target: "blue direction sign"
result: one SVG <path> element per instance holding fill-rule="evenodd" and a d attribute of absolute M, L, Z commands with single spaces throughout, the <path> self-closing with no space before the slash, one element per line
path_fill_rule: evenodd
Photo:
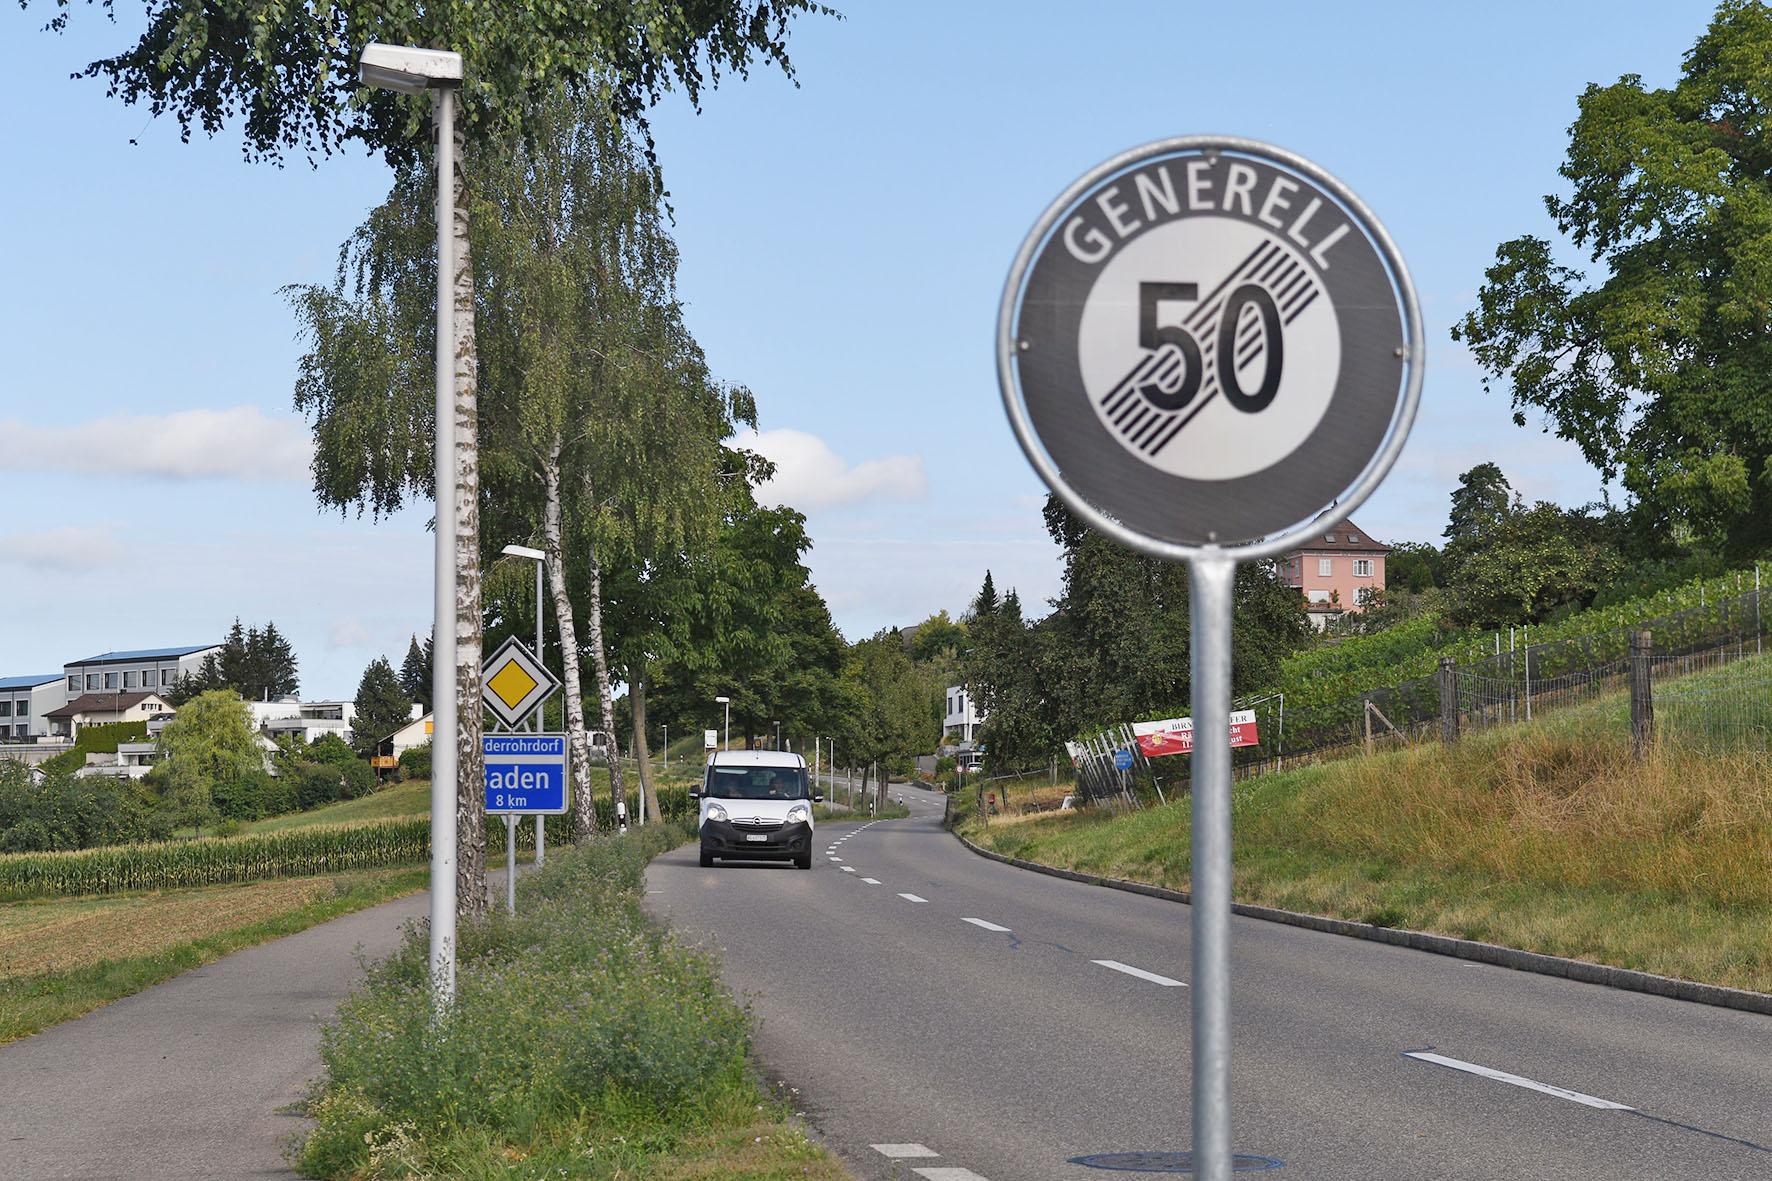
<path fill-rule="evenodd" d="M 483 733 L 483 752 L 485 768 L 485 811 L 490 814 L 533 815 L 559 815 L 568 812 L 566 737 L 561 734 L 510 733 Z"/>
<path fill-rule="evenodd" d="M 1130 748 L 1118 748 L 1114 754 L 1114 763 L 1117 769 L 1128 770 L 1133 766 L 1133 756 Z"/>

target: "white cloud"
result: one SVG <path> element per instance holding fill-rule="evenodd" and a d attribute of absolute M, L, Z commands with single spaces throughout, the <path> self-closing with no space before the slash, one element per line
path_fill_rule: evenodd
<path fill-rule="evenodd" d="M 328 627 L 326 643 L 327 649 L 356 648 L 365 648 L 372 644 L 374 638 L 367 627 L 359 618 L 353 616 L 334 619 Z"/>
<path fill-rule="evenodd" d="M 307 477 L 313 447 L 305 426 L 295 417 L 268 417 L 255 405 L 219 410 L 184 410 L 155 415 L 119 415 L 70 426 L 40 427 L 13 420 L 0 420 L 0 470 L 78 472 L 175 480 L 222 478 L 254 480 L 301 480 Z"/>
<path fill-rule="evenodd" d="M 776 475 L 759 489 L 759 499 L 772 504 L 786 504 L 805 511 L 866 502 L 915 501 L 927 495 L 928 481 L 921 455 L 894 455 L 849 465 L 819 437 L 793 428 L 743 432 L 736 441 L 737 445 L 765 456 L 776 465 Z"/>
<path fill-rule="evenodd" d="M 114 535 L 108 530 L 90 527 L 66 526 L 43 531 L 14 534 L 0 538 L 0 565 L 10 565 L 41 572 L 58 573 L 76 573 L 90 571 L 112 563 L 119 556 L 121 549 Z"/>

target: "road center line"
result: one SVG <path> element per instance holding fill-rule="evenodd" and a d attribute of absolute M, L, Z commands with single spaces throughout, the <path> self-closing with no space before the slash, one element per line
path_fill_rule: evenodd
<path fill-rule="evenodd" d="M 900 893 L 896 896 L 914 903 L 926 903 L 928 900 L 912 893 Z"/>
<path fill-rule="evenodd" d="M 1009 933 L 1011 929 L 985 920 L 973 917 L 962 917 L 962 921 L 992 932 Z"/>
<path fill-rule="evenodd" d="M 988 1181 L 985 1177 L 966 1168 L 950 1167 L 924 1167 L 912 1169 L 916 1175 L 930 1181 Z"/>
<path fill-rule="evenodd" d="M 1186 987 L 1185 982 L 1153 973 L 1113 960 L 1094 960 L 1093 963 L 1143 980 L 1167 987 Z"/>
<path fill-rule="evenodd" d="M 1529 1079 L 1524 1077 L 1425 1051 L 1403 1053 L 1404 1057 L 1438 1065 L 1546 1094 L 1591 1107 L 1604 1110 L 1631 1111 L 1636 1110 L 1626 1105 Z"/>
<path fill-rule="evenodd" d="M 868 884 L 878 885 L 881 884 L 880 880 L 869 877 L 863 877 L 861 880 Z"/>
<path fill-rule="evenodd" d="M 854 873 L 857 871 L 852 867 L 845 865 L 838 867 L 844 872 Z"/>
<path fill-rule="evenodd" d="M 910 1143 L 892 1144 L 871 1144 L 874 1150 L 887 1157 L 896 1159 L 913 1158 L 937 1158 L 940 1154 L 919 1143 Z"/>

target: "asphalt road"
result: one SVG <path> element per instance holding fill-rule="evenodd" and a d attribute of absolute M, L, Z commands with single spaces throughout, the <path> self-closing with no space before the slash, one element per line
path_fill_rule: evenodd
<path fill-rule="evenodd" d="M 664 856 L 648 872 L 648 904 L 693 939 L 721 949 L 728 981 L 762 1019 L 757 1050 L 770 1072 L 798 1089 L 799 1107 L 862 1178 L 939 1181 L 1102 1181 L 1117 1174 L 1069 1163 L 1080 1154 L 1186 1150 L 1189 1138 L 1188 907 L 1038 875 L 976 857 L 940 828 L 941 796 L 895 785 L 890 792 L 911 802 L 911 820 L 820 825 L 813 872 L 763 865 L 697 866 L 693 845 Z M 1412 1181 L 1597 1178 L 1762 1181 L 1772 1177 L 1772 1018 L 1601 988 L 1252 920 L 1233 918 L 1233 1090 L 1235 1151 L 1281 1160 L 1285 1176 Z"/>
<path fill-rule="evenodd" d="M 308 1125 L 298 1109 L 310 1083 L 320 1072 L 319 1029 L 360 976 L 359 957 L 378 958 L 398 946 L 403 923 L 428 912 L 428 892 L 392 901 L 232 955 L 0 1049 L 0 1179 L 110 1179 L 293 1178 L 283 1159 L 284 1142 Z M 502 884 L 503 870 L 487 875 Z"/>

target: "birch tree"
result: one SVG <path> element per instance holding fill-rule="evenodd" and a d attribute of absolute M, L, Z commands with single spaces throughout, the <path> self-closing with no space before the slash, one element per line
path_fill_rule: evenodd
<path fill-rule="evenodd" d="M 485 909 L 481 796 L 480 687 L 479 485 L 473 264 L 467 221 L 472 197 L 464 165 L 470 146 L 530 132 L 534 113 L 561 88 L 595 102 L 618 124 L 639 127 L 652 154 L 646 111 L 667 91 L 679 88 L 697 105 L 703 87 L 762 62 L 792 74 L 785 47 L 789 23 L 804 12 L 834 13 L 810 0 L 724 0 L 687 6 L 670 0 L 598 0 L 596 4 L 510 3 L 465 6 L 354 0 L 308 5 L 275 0 L 143 0 L 144 29 L 114 55 L 96 60 L 82 70 L 128 104 L 147 103 L 153 116 L 172 115 L 187 140 L 195 129 L 212 136 L 233 124 L 242 127 L 245 156 L 277 162 L 294 153 L 315 162 L 355 139 L 412 178 L 428 132 L 429 100 L 364 87 L 357 82 L 356 56 L 369 41 L 448 48 L 463 54 L 464 74 L 456 131 L 454 255 L 455 341 L 457 472 L 456 692 L 461 703 L 458 739 L 458 897 L 472 913 Z M 76 15 L 66 0 L 57 0 L 46 30 L 61 31 Z M 359 443 L 375 451 L 379 441 L 364 436 Z M 415 469 L 395 472 L 397 486 Z M 410 438 L 393 446 L 411 453 Z M 434 488 L 434 474 L 416 478 Z"/>

